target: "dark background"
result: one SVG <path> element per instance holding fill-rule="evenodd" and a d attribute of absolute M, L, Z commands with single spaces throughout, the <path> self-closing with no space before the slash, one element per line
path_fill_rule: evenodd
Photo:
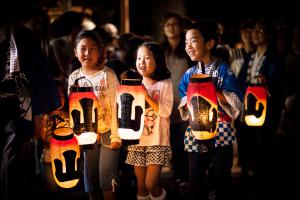
<path fill-rule="evenodd" d="M 129 0 L 130 10 L 130 31 L 142 35 L 151 35 L 156 39 L 160 39 L 162 29 L 160 25 L 161 21 L 164 15 L 169 12 L 176 12 L 187 18 L 194 20 L 201 20 L 209 17 L 214 18 L 221 22 L 229 32 L 236 30 L 244 19 L 251 18 L 257 19 L 266 16 L 272 19 L 277 26 L 290 24 L 300 20 L 300 10 L 295 0 L 251 0 L 177 0 Z M 92 19 L 98 24 L 103 24 L 109 22 L 115 24 L 119 29 L 120 25 L 120 2 L 123 0 L 6 0 L 1 2 L 0 11 L 9 12 L 15 15 L 21 15 L 29 10 L 28 8 L 33 5 L 41 5 L 49 9 L 59 9 L 64 4 L 70 3 L 74 6 L 80 6 L 90 8 L 93 12 Z"/>

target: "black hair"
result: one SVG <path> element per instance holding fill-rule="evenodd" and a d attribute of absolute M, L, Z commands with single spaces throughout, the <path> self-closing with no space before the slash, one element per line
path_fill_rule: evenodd
<path fill-rule="evenodd" d="M 112 42 L 113 38 L 110 34 L 111 33 L 109 33 L 102 27 L 96 26 L 98 27 L 96 27 L 92 30 L 95 31 L 98 35 L 104 45 L 106 46 Z"/>
<path fill-rule="evenodd" d="M 277 54 L 276 40 L 275 33 L 276 27 L 273 23 L 270 18 L 266 17 L 262 17 L 256 22 L 255 26 L 261 26 L 265 32 L 270 38 L 268 43 L 268 47 L 266 52 L 265 54 L 270 56 L 274 55 L 273 56 Z"/>
<path fill-rule="evenodd" d="M 154 59 L 156 63 L 156 68 L 154 72 L 152 73 L 151 78 L 156 81 L 159 81 L 167 79 L 171 77 L 170 71 L 169 71 L 167 67 L 166 62 L 164 51 L 161 45 L 157 43 L 153 42 L 145 42 L 138 48 L 145 47 L 151 51 L 153 55 Z"/>
<path fill-rule="evenodd" d="M 136 36 L 132 36 L 132 37 L 126 40 L 124 44 L 125 56 L 125 61 L 126 67 L 130 68 L 131 67 L 135 67 L 136 53 L 137 50 L 139 46 L 145 42 L 142 37 Z"/>
<path fill-rule="evenodd" d="M 74 43 L 75 47 L 76 49 L 76 47 L 81 40 L 85 38 L 89 38 L 93 40 L 95 42 L 96 42 L 98 49 L 99 47 L 99 51 L 101 50 L 103 46 L 103 42 L 102 41 L 97 33 L 98 32 L 96 32 L 92 30 L 84 30 L 80 31 L 77 35 Z"/>
<path fill-rule="evenodd" d="M 214 55 L 216 50 L 217 45 L 219 42 L 218 29 L 218 25 L 216 21 L 212 19 L 207 19 L 202 21 L 194 23 L 189 26 L 187 30 L 195 29 L 199 31 L 204 40 L 204 42 L 208 42 L 209 40 L 213 40 L 215 41 L 215 45 L 211 50 Z"/>
<path fill-rule="evenodd" d="M 262 26 L 264 28 L 264 32 L 265 30 L 269 35 L 273 35 L 275 32 L 276 27 L 275 26 L 269 18 L 264 17 L 262 18 L 257 21 L 255 26 L 258 25 Z"/>
<path fill-rule="evenodd" d="M 254 29 L 256 22 L 254 20 L 250 19 L 245 19 L 247 20 L 243 21 L 240 27 L 240 31 L 246 29 Z"/>
<path fill-rule="evenodd" d="M 74 48 L 76 48 L 78 44 L 81 40 L 85 38 L 89 38 L 93 40 L 96 44 L 99 50 L 100 56 L 98 61 L 100 65 L 104 59 L 102 54 L 102 50 L 104 46 L 103 42 L 102 41 L 97 33 L 98 32 L 96 32 L 92 30 L 81 30 L 77 35 L 74 44 Z M 78 62 L 73 61 L 78 64 Z M 72 66 L 69 67 L 72 68 Z M 76 61 L 76 58 L 75 59 Z"/>

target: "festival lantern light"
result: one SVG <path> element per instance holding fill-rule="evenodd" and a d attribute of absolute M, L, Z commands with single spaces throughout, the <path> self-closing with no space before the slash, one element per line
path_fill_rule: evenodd
<path fill-rule="evenodd" d="M 247 89 L 245 94 L 244 103 L 244 111 L 245 123 L 249 126 L 262 126 L 264 123 L 266 118 L 267 104 L 267 92 L 265 87 L 261 84 L 250 84 Z"/>
<path fill-rule="evenodd" d="M 70 116 L 70 122 L 72 126 L 79 143 L 79 145 L 88 146 L 95 143 L 97 139 L 98 125 L 98 104 L 97 98 L 93 90 L 92 84 L 84 77 L 80 77 L 82 78 L 78 78 L 70 88 L 69 102 Z M 89 82 L 91 86 L 84 87 L 80 87 L 78 83 L 79 79 L 84 79 Z"/>
<path fill-rule="evenodd" d="M 54 179 L 57 185 L 63 188 L 71 188 L 77 185 L 79 181 L 80 177 L 80 151 L 77 139 L 74 135 L 73 129 L 69 127 L 62 127 L 54 130 L 53 136 L 50 140 L 50 149 L 52 168 Z"/>
<path fill-rule="evenodd" d="M 196 74 L 190 77 L 190 82 L 188 86 L 187 93 L 187 105 L 189 113 L 189 123 L 191 127 L 193 134 L 197 140 L 208 140 L 214 138 L 216 134 L 217 128 L 217 113 L 218 113 L 216 89 L 213 83 L 210 75 L 204 74 Z"/>
<path fill-rule="evenodd" d="M 117 89 L 117 108 L 118 128 L 118 132 L 121 139 L 126 140 L 138 140 L 142 134 L 144 126 L 145 101 L 143 90 L 143 86 L 141 85 L 142 79 L 122 79 L 121 84 Z"/>

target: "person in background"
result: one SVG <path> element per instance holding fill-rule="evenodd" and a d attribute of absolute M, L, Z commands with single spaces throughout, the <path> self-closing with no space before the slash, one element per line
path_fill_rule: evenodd
<path fill-rule="evenodd" d="M 252 32 L 255 26 L 255 20 L 247 19 L 241 24 L 240 29 L 240 35 L 242 43 L 242 48 L 231 49 L 231 67 L 237 78 L 244 63 L 246 58 L 255 51 L 255 46 L 252 39 Z M 246 183 L 248 178 L 248 174 L 251 169 L 251 151 L 252 139 L 251 134 L 243 130 L 244 124 L 241 122 L 240 117 L 235 120 L 235 126 L 237 131 L 236 138 L 237 136 L 238 158 L 238 164 L 241 168 L 242 174 L 242 184 Z"/>
<path fill-rule="evenodd" d="M 81 64 L 80 68 L 72 72 L 68 81 L 68 88 L 75 83 L 75 80 L 82 77 L 86 79 L 80 79 L 78 83 L 81 87 L 87 84 L 92 84 L 94 92 L 98 100 L 99 107 L 98 116 L 98 132 L 101 144 L 100 145 L 96 142 L 91 149 L 84 151 L 84 182 L 85 190 L 89 195 L 89 200 L 95 200 L 100 198 L 100 191 L 102 188 L 104 200 L 115 200 L 116 198 L 117 175 L 119 154 L 119 149 L 121 144 L 121 140 L 117 132 L 117 120 L 115 99 L 116 89 L 119 83 L 115 73 L 109 68 L 100 64 L 99 61 L 102 60 L 103 53 L 102 48 L 102 44 L 97 33 L 91 30 L 79 32 L 75 40 L 75 46 L 74 51 L 76 56 Z"/>
<path fill-rule="evenodd" d="M 152 42 L 144 43 L 138 48 L 136 62 L 137 71 L 141 74 L 143 78 L 142 83 L 145 88 L 144 92 L 146 101 L 146 111 L 143 133 L 139 140 L 139 145 L 128 145 L 128 154 L 126 160 L 126 164 L 134 165 L 134 169 L 137 180 L 138 189 L 137 190 L 137 200 L 162 200 L 166 199 L 166 193 L 165 189 L 161 188 L 159 184 L 161 172 L 163 166 L 170 166 L 171 147 L 170 146 L 170 119 L 173 103 L 172 83 L 170 79 L 170 73 L 167 68 L 163 49 L 159 44 Z"/>
<path fill-rule="evenodd" d="M 103 47 L 104 55 L 105 55 L 103 61 L 104 64 L 109 67 L 115 72 L 117 77 L 120 83 L 120 75 L 125 71 L 129 69 L 130 68 L 127 68 L 124 62 L 116 56 L 112 56 L 112 54 L 115 54 L 115 48 L 110 49 L 111 44 L 113 40 L 113 36 L 102 27 L 98 27 L 98 26 L 93 29 L 99 36 L 101 40 L 104 45 Z"/>
<path fill-rule="evenodd" d="M 182 134 L 187 127 L 187 122 L 181 120 L 180 114 L 178 108 L 180 101 L 180 97 L 177 88 L 179 84 L 181 78 L 184 73 L 189 67 L 191 63 L 190 59 L 185 51 L 185 34 L 184 30 L 185 26 L 183 18 L 179 14 L 173 13 L 169 13 L 165 15 L 162 23 L 163 27 L 163 40 L 161 44 L 164 49 L 166 58 L 166 63 L 169 70 L 171 74 L 171 78 L 173 86 L 173 90 L 174 102 L 171 117 L 170 125 L 172 154 L 172 168 L 175 173 L 175 178 L 178 185 L 179 189 L 184 190 L 187 185 L 188 173 L 188 157 L 186 152 L 184 151 L 183 140 L 184 135 Z"/>
<path fill-rule="evenodd" d="M 14 200 L 20 197 L 31 199 L 35 175 L 34 171 L 35 167 L 32 157 L 33 153 L 31 149 L 36 125 L 40 123 L 41 115 L 59 107 L 59 99 L 49 65 L 42 51 L 40 43 L 36 38 L 32 31 L 20 24 L 20 19 L 19 17 L 23 15 L 20 10 L 13 5 L 16 1 L 11 1 L 1 7 L 0 12 L 0 84 L 0 108 L 1 112 L 0 119 L 0 200 Z M 22 11 L 27 11 L 31 5 L 21 3 Z"/>
<path fill-rule="evenodd" d="M 53 198 L 56 193 L 59 194 L 59 188 L 54 179 L 52 171 L 51 159 L 50 148 L 50 141 L 53 135 L 55 129 L 63 127 L 71 127 L 70 123 L 69 114 L 69 107 L 67 89 L 62 81 L 56 80 L 57 89 L 60 99 L 60 106 L 56 109 L 48 113 L 43 114 L 41 122 L 38 127 L 38 133 L 39 133 L 38 137 L 42 139 L 43 143 L 43 149 L 42 154 L 40 160 L 41 164 L 42 178 L 45 188 L 44 186 L 45 193 Z"/>
<path fill-rule="evenodd" d="M 82 28 L 83 18 L 82 14 L 74 11 L 67 11 L 60 16 L 57 20 L 57 30 L 59 31 L 55 37 L 50 40 L 49 54 L 49 58 L 52 68 L 55 77 L 60 79 L 64 81 L 67 87 L 67 81 L 69 76 L 72 71 L 69 68 L 71 62 L 74 57 L 74 50 L 73 52 L 74 41 L 77 34 Z M 54 32 L 54 30 L 51 31 Z"/>
<path fill-rule="evenodd" d="M 241 47 L 232 49 L 230 49 L 230 62 L 231 68 L 236 76 L 237 77 L 244 62 L 244 59 L 247 54 L 253 53 L 254 50 L 255 52 L 255 46 L 252 40 L 252 39 L 251 35 L 255 25 L 255 21 L 250 19 L 247 19 L 241 24 L 240 29 Z"/>
<path fill-rule="evenodd" d="M 192 61 L 197 61 L 198 64 L 188 69 L 183 76 L 178 87 L 181 100 L 179 107 L 183 121 L 188 119 L 187 100 L 187 89 L 190 82 L 190 77 L 195 74 L 207 74 L 211 76 L 217 91 L 218 107 L 218 123 L 216 137 L 207 141 L 196 140 L 190 127 L 187 128 L 184 139 L 185 149 L 189 155 L 189 177 L 190 195 L 192 200 L 201 199 L 208 199 L 208 190 L 210 189 L 206 180 L 206 173 L 208 169 L 210 173 L 209 177 L 216 193 L 216 200 L 232 198 L 231 194 L 232 184 L 231 170 L 233 162 L 233 146 L 235 139 L 233 120 L 239 115 L 241 107 L 242 91 L 235 76 L 228 63 L 218 60 L 215 56 L 215 52 L 218 41 L 217 24 L 214 20 L 207 19 L 203 21 L 193 24 L 187 29 L 185 43 L 185 49 Z"/>
<path fill-rule="evenodd" d="M 240 134 L 248 134 L 248 138 L 251 142 L 248 147 L 248 152 L 250 153 L 248 162 L 251 162 L 253 166 L 253 171 L 252 176 L 249 170 L 242 172 L 246 183 L 245 188 L 254 189 L 254 192 L 258 195 L 268 195 L 263 198 L 269 198 L 268 189 L 272 189 L 266 187 L 270 180 L 270 167 L 273 143 L 280 119 L 280 117 L 284 102 L 283 93 L 284 67 L 280 66 L 280 60 L 278 59 L 276 45 L 274 36 L 275 26 L 268 18 L 262 18 L 256 22 L 254 29 L 252 32 L 252 39 L 256 47 L 256 51 L 247 56 L 238 76 L 238 79 L 245 92 L 249 84 L 263 84 L 267 91 L 267 102 L 266 119 L 263 125 L 258 127 L 249 127 L 244 122 L 239 132 L 244 131 Z"/>

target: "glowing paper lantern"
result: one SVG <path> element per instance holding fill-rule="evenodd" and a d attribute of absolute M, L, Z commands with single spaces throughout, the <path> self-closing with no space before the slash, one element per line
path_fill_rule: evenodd
<path fill-rule="evenodd" d="M 77 84 L 79 79 L 84 79 L 84 76 L 75 81 L 74 85 L 70 86 L 69 104 L 70 114 L 70 122 L 73 129 L 80 145 L 88 145 L 93 144 L 97 141 L 98 123 L 98 109 L 97 98 L 93 90 L 93 86 L 87 87 L 81 87 Z M 90 84 L 90 82 L 86 79 Z"/>
<path fill-rule="evenodd" d="M 79 157 L 80 159 L 80 152 L 78 142 L 76 137 L 74 137 L 74 131 L 70 128 L 59 128 L 55 130 L 53 136 L 50 140 L 50 148 L 52 168 L 54 179 L 58 186 L 65 188 L 71 188 L 77 185 L 80 178 L 80 162 Z"/>
<path fill-rule="evenodd" d="M 214 138 L 216 134 L 217 126 L 217 114 L 218 110 L 217 105 L 217 99 L 216 90 L 212 80 L 211 76 L 204 74 L 196 74 L 191 77 L 190 80 L 187 91 L 187 104 L 189 112 L 189 123 L 191 127 L 193 134 L 197 140 L 206 140 Z"/>
<path fill-rule="evenodd" d="M 266 116 L 267 104 L 267 93 L 266 89 L 262 84 L 258 84 L 254 85 L 255 84 L 250 84 L 247 89 L 246 92 L 244 100 L 244 111 L 245 121 L 248 126 L 261 126 L 264 124 Z"/>
<path fill-rule="evenodd" d="M 138 140 L 143 132 L 144 124 L 145 100 L 144 94 L 142 93 L 143 89 L 141 85 L 141 79 L 123 79 L 121 85 L 117 89 L 117 105 L 118 131 L 120 138 L 126 140 Z"/>

